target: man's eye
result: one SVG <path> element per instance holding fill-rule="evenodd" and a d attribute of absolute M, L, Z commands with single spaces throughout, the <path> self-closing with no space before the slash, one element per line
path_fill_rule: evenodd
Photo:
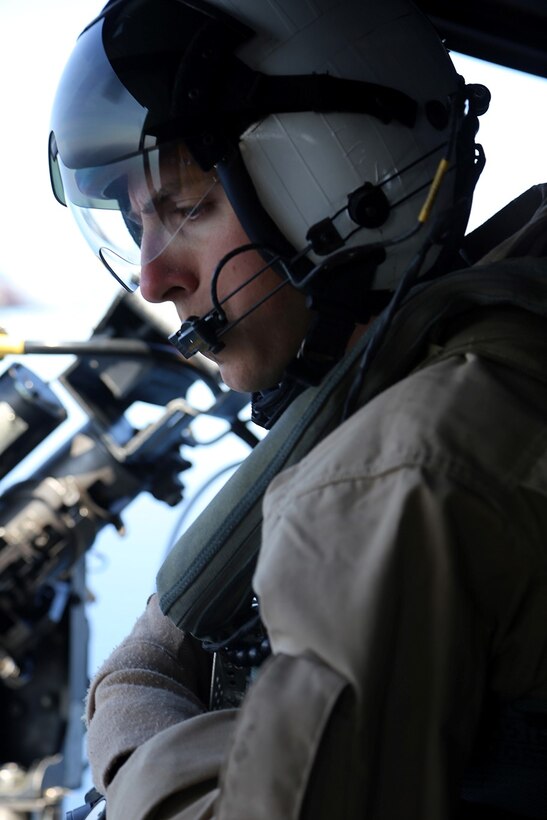
<path fill-rule="evenodd" d="M 175 207 L 174 211 L 180 219 L 185 221 L 189 220 L 192 221 L 197 219 L 205 213 L 207 209 L 207 203 L 203 202 L 199 202 L 191 206 L 186 205 Z"/>
<path fill-rule="evenodd" d="M 190 204 L 186 203 L 178 205 L 176 202 L 170 202 L 168 206 L 166 202 L 160 210 L 158 207 L 158 215 L 161 221 L 166 228 L 171 231 L 180 230 L 185 224 L 196 222 L 205 215 L 210 206 L 205 202 L 201 202 Z"/>

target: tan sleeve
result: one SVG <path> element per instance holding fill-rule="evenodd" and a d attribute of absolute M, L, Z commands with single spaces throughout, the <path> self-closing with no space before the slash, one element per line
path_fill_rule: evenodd
<path fill-rule="evenodd" d="M 295 658 L 279 655 L 270 660 L 249 692 L 242 710 L 224 710 L 195 716 L 161 731 L 140 746 L 123 765 L 107 791 L 108 820 L 244 820 L 296 820 L 302 816 L 321 820 L 356 817 L 355 786 L 360 793 L 360 783 L 355 774 L 355 744 L 349 743 L 355 723 L 355 704 L 346 681 L 315 658 Z M 315 781 L 336 786 L 310 795 L 308 788 L 313 768 Z M 318 761 L 319 747 L 327 748 Z"/>
<path fill-rule="evenodd" d="M 194 643 L 167 618 L 160 612 L 156 596 L 152 596 L 145 611 L 137 621 L 130 635 L 120 644 L 94 676 L 87 696 L 86 711 L 88 756 L 96 788 L 103 793 L 119 767 L 135 749 L 157 733 L 190 717 L 205 712 L 205 705 L 198 695 L 205 696 L 209 660 L 203 657 Z"/>
<path fill-rule="evenodd" d="M 218 817 L 215 810 L 219 793 L 218 778 L 230 744 L 237 710 L 223 710 L 199 715 L 173 725 L 161 731 L 138 748 L 123 766 L 107 791 L 107 815 L 110 820 L 208 820 Z"/>

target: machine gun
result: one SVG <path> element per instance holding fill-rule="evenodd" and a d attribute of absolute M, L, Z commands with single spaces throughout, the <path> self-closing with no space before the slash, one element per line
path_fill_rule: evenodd
<path fill-rule="evenodd" d="M 249 398 L 225 389 L 210 363 L 189 364 L 165 342 L 165 335 L 133 295 L 122 294 L 113 303 L 87 342 L 48 346 L 38 343 L 25 343 L 23 353 L 55 352 L 76 354 L 75 362 L 59 377 L 59 383 L 84 411 L 88 421 L 33 471 L 31 478 L 12 484 L 0 497 L 0 820 L 58 820 L 63 795 L 81 785 L 83 728 L 81 714 L 87 683 L 86 554 L 101 529 L 110 524 L 122 530 L 121 513 L 142 491 L 173 507 L 181 501 L 184 487 L 179 475 L 191 465 L 181 454 L 181 447 L 196 445 L 189 424 L 201 413 L 226 419 L 229 428 L 251 447 L 258 441 L 238 415 Z M 0 480 L 8 474 L 67 418 L 66 408 L 49 385 L 16 361 L 0 377 Z M 127 412 L 137 401 L 161 407 L 159 418 L 137 430 L 129 420 Z M 206 411 L 197 410 L 187 399 L 188 390 L 197 382 L 205 383 L 213 399 Z M 0 336 L 0 352 L 14 352 L 6 337 Z"/>

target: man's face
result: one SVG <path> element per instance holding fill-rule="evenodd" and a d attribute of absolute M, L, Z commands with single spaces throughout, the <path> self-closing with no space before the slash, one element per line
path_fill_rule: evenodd
<path fill-rule="evenodd" d="M 221 186 L 212 175 L 203 173 L 180 152 L 173 152 L 166 157 L 161 169 L 161 186 L 155 186 L 153 196 L 142 186 L 130 192 L 131 217 L 142 233 L 141 244 L 142 260 L 140 285 L 143 298 L 154 303 L 172 301 L 182 322 L 192 315 L 202 316 L 211 309 L 211 276 L 218 262 L 225 254 L 249 242 Z M 218 353 L 206 355 L 218 364 L 222 378 L 229 387 L 242 391 L 265 389 L 278 383 L 286 366 L 296 354 L 309 324 L 310 314 L 304 303 L 305 296 L 287 284 L 224 336 L 225 347 Z M 218 297 L 220 302 L 265 266 L 262 257 L 254 250 L 236 255 L 223 269 L 218 280 Z M 268 269 L 223 304 L 228 321 L 234 321 L 281 283 L 280 277 Z"/>

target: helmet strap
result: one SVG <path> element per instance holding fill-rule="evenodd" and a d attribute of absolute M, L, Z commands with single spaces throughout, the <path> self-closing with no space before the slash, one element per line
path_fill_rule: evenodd
<path fill-rule="evenodd" d="M 338 264 L 334 265 L 332 257 L 323 267 L 319 266 L 317 272 L 305 287 L 307 295 L 307 305 L 315 317 L 296 358 L 287 368 L 286 375 L 307 385 L 318 385 L 326 374 L 344 355 L 356 324 L 367 324 L 372 314 L 369 300 L 376 271 L 385 258 L 385 250 L 378 246 L 370 246 L 357 254 L 341 253 L 337 255 Z"/>
<path fill-rule="evenodd" d="M 368 249 L 352 249 L 351 258 L 348 251 L 337 254 L 338 264 L 333 266 L 332 256 L 306 285 L 307 304 L 313 314 L 312 323 L 295 359 L 289 364 L 279 385 L 262 393 L 253 393 L 252 420 L 269 430 L 286 408 L 306 387 L 318 385 L 346 353 L 351 336 L 357 325 L 366 323 L 385 308 L 393 294 L 386 290 L 371 290 L 378 266 L 385 260 L 385 250 L 378 246 L 372 246 Z"/>

